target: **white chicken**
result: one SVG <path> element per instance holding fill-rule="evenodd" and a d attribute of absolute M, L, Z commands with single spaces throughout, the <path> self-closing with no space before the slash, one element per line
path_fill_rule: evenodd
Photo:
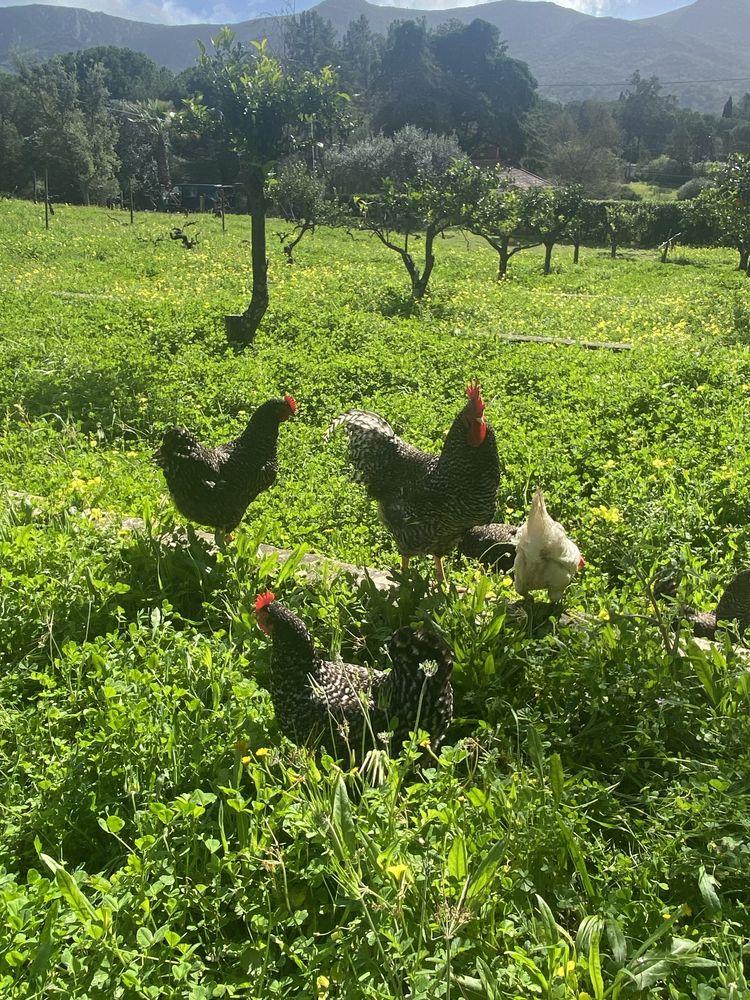
<path fill-rule="evenodd" d="M 519 528 L 516 537 L 516 554 L 514 564 L 514 585 L 518 593 L 523 596 L 534 590 L 547 590 L 550 600 L 555 603 L 560 600 L 564 591 L 579 569 L 583 568 L 585 561 L 578 547 L 567 535 L 561 524 L 551 518 L 547 511 L 543 493 L 540 487 L 534 495 L 528 520 Z"/>

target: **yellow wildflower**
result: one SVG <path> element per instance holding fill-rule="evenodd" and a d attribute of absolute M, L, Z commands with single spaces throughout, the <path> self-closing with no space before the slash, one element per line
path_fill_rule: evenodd
<path fill-rule="evenodd" d="M 264 757 L 268 755 L 270 749 L 263 747 L 259 747 L 255 752 L 255 757 Z"/>
<path fill-rule="evenodd" d="M 400 864 L 392 865 L 387 867 L 385 870 L 397 880 L 398 880 L 409 871 L 407 864 Z"/>

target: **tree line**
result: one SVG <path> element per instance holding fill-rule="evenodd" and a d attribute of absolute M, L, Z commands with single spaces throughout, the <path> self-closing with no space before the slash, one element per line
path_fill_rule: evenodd
<path fill-rule="evenodd" d="M 421 19 L 394 22 L 385 37 L 372 32 L 364 15 L 352 22 L 339 40 L 330 21 L 310 11 L 284 19 L 279 52 L 271 53 L 284 76 L 294 79 L 332 67 L 339 90 L 348 94 L 348 126 L 333 133 L 328 124 L 311 114 L 307 127 L 312 151 L 329 148 L 333 141 L 375 135 L 391 136 L 407 125 L 453 137 L 462 152 L 480 163 L 515 163 L 565 184 L 581 184 L 589 197 L 633 197 L 632 189 L 621 186 L 626 173 L 670 188 L 686 184 L 685 196 L 695 195 L 706 184 L 707 164 L 735 152 L 750 152 L 750 95 L 728 100 L 719 114 L 707 115 L 679 107 L 655 77 L 643 78 L 637 71 L 617 102 L 585 101 L 563 105 L 541 99 L 528 66 L 510 55 L 496 28 L 478 18 L 468 25 L 453 20 L 430 32 Z M 177 75 L 126 48 L 101 47 L 58 56 L 40 64 L 17 59 L 14 73 L 0 75 L 0 186 L 5 192 L 27 194 L 34 171 L 49 170 L 55 195 L 62 200 L 103 203 L 132 188 L 139 204 L 163 206 L 175 182 L 237 183 L 240 169 L 237 154 L 218 134 L 176 128 L 187 103 L 199 93 L 210 103 L 213 84 L 205 60 Z"/>

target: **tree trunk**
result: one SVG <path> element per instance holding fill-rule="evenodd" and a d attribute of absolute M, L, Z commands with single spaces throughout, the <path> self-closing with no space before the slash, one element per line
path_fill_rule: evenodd
<path fill-rule="evenodd" d="M 554 243 L 544 243 L 545 249 L 545 255 L 543 271 L 544 275 L 549 275 L 551 268 L 551 261 Z"/>
<path fill-rule="evenodd" d="M 502 280 L 506 277 L 510 259 L 509 250 L 509 240 L 503 240 L 496 248 L 499 254 L 498 275 L 498 280 Z"/>
<path fill-rule="evenodd" d="M 157 166 L 157 174 L 160 185 L 163 191 L 167 192 L 171 191 L 172 185 L 170 166 L 166 139 L 160 128 L 156 133 L 155 151 L 155 155 Z"/>
<path fill-rule="evenodd" d="M 615 259 L 617 255 L 617 250 L 618 246 L 616 238 L 612 236 L 611 241 L 611 259 Z"/>
<path fill-rule="evenodd" d="M 740 260 L 738 268 L 739 270 L 747 272 L 750 259 L 750 249 L 742 246 L 739 247 Z"/>
<path fill-rule="evenodd" d="M 267 203 L 264 190 L 264 177 L 258 170 L 246 182 L 246 187 L 251 220 L 252 293 L 250 303 L 241 315 L 225 317 L 225 328 L 228 341 L 243 344 L 252 343 L 259 326 L 267 310 L 269 302 L 267 272 L 268 264 L 266 250 L 266 217 Z"/>
<path fill-rule="evenodd" d="M 425 262 L 421 277 L 416 267 L 412 276 L 412 298 L 418 300 L 422 298 L 426 292 L 431 274 L 434 267 L 435 261 L 433 250 L 434 239 L 436 235 L 434 231 L 428 228 L 425 234 Z"/>
<path fill-rule="evenodd" d="M 574 241 L 574 249 L 573 264 L 579 264 L 580 254 L 580 241 Z"/>

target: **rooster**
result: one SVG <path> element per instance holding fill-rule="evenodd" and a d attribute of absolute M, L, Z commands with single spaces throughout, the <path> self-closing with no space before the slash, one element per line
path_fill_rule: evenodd
<path fill-rule="evenodd" d="M 178 511 L 187 518 L 213 529 L 219 539 L 236 528 L 252 500 L 274 483 L 277 473 L 277 441 L 279 425 L 297 413 L 297 402 L 288 394 L 281 398 L 270 399 L 256 409 L 242 434 L 236 439 L 212 448 L 201 444 L 194 435 L 184 427 L 174 427 L 167 430 L 160 446 L 154 453 L 153 459 L 163 470 L 170 494 Z"/>
<path fill-rule="evenodd" d="M 353 480 L 364 484 L 370 497 L 379 503 L 381 518 L 395 537 L 402 560 L 402 573 L 407 572 L 411 556 L 430 553 L 435 560 L 436 576 L 439 585 L 445 580 L 442 557 L 456 547 L 467 528 L 490 522 L 494 516 L 500 475 L 495 433 L 484 417 L 485 404 L 478 383 L 472 382 L 466 390 L 468 401 L 453 421 L 440 455 L 427 454 L 403 441 L 383 418 L 369 411 L 351 410 L 335 419 L 326 432 L 326 439 L 342 425 L 349 438 L 348 459 L 354 471 Z"/>
<path fill-rule="evenodd" d="M 432 749 L 436 752 L 442 743 L 452 718 L 452 652 L 440 636 L 425 629 L 401 628 L 394 633 L 389 643 L 390 671 L 326 660 L 316 649 L 309 631 L 301 619 L 277 601 L 271 591 L 257 597 L 255 611 L 258 626 L 272 639 L 271 678 L 271 696 L 280 730 L 298 745 L 320 743 L 341 756 L 353 752 L 363 757 L 366 749 L 376 747 L 380 734 L 392 729 L 392 738 L 387 742 L 390 753 L 397 754 L 411 731 L 424 730 L 429 733 Z"/>
<path fill-rule="evenodd" d="M 577 572 L 585 566 L 585 561 L 578 548 L 559 523 L 552 519 L 547 511 L 542 490 L 538 488 L 533 498 L 529 518 L 518 530 L 516 536 L 516 555 L 514 563 L 514 585 L 518 593 L 523 596 L 534 590 L 547 590 L 551 601 L 556 602 L 561 599 L 564 591 Z"/>

